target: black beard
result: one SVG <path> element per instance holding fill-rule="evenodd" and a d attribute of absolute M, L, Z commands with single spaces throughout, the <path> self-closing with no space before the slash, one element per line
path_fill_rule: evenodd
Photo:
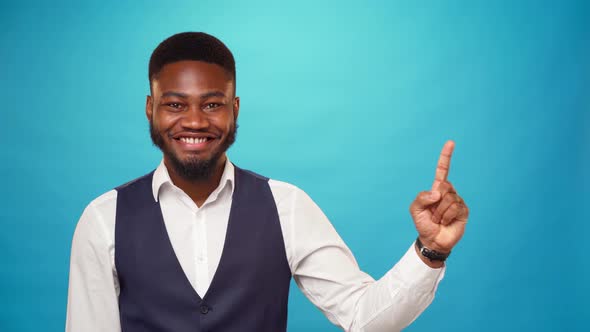
<path fill-rule="evenodd" d="M 190 157 L 185 161 L 179 159 L 168 147 L 165 143 L 164 139 L 160 133 L 154 128 L 152 120 L 150 120 L 149 125 L 150 135 L 154 146 L 158 147 L 170 162 L 176 174 L 189 181 L 201 181 L 209 179 L 213 174 L 218 161 L 234 142 L 236 138 L 238 125 L 234 124 L 230 129 L 229 134 L 226 139 L 222 141 L 221 145 L 213 154 L 211 158 L 207 160 L 199 159 L 195 157 Z"/>

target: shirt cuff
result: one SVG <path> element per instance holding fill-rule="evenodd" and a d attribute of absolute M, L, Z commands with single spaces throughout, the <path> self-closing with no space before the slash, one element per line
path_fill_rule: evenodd
<path fill-rule="evenodd" d="M 439 268 L 431 268 L 423 262 L 416 251 L 414 242 L 407 251 L 399 262 L 394 267 L 391 272 L 405 287 L 426 292 L 434 292 L 438 286 L 439 282 L 443 279 L 446 268 L 446 264 Z"/>

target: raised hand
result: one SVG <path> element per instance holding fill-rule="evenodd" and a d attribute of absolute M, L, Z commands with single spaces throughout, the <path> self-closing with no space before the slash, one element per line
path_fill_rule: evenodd
<path fill-rule="evenodd" d="M 447 179 L 450 167 L 450 163 L 454 147 L 454 141 L 447 141 L 442 149 L 436 170 L 435 177 L 431 190 L 420 192 L 410 207 L 410 211 L 420 238 L 421 242 L 427 247 L 443 253 L 448 253 L 454 247 L 464 234 L 465 228 L 469 214 L 469 210 L 462 198 L 458 195 L 455 189 Z"/>

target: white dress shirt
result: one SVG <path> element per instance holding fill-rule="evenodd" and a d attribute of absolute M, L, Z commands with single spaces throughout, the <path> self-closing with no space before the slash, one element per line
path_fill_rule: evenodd
<path fill-rule="evenodd" d="M 330 321 L 346 331 L 398 331 L 410 324 L 432 301 L 437 287 L 444 274 L 444 268 L 432 269 L 421 261 L 412 244 L 400 261 L 378 281 L 361 271 L 353 255 L 320 209 L 305 192 L 291 184 L 270 179 L 269 183 L 278 211 L 289 266 L 295 281 L 306 297 L 325 314 Z M 67 332 L 121 331 L 118 304 L 119 284 L 114 260 L 115 254 L 114 239 L 117 190 L 111 190 L 92 201 L 85 209 L 77 225 L 72 242 L 66 327 Z M 163 161 L 154 172 L 152 186 L 154 200 L 159 200 L 166 229 L 176 255 L 184 272 L 193 287 L 201 297 L 206 293 L 219 264 L 226 234 L 234 187 L 234 167 L 228 159 L 219 185 L 199 208 L 188 195 L 172 183 Z"/>

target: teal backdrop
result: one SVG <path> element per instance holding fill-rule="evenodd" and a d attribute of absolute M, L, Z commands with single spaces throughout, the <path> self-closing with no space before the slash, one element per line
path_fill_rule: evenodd
<path fill-rule="evenodd" d="M 1 209 L 0 331 L 63 331 L 65 319 L 70 249 L 74 228 L 84 207 L 97 196 L 156 167 L 162 155 L 151 144 L 143 108 L 148 91 L 147 64 L 152 50 L 166 37 L 181 31 L 205 31 L 222 39 L 234 53 L 237 61 L 237 91 L 241 99 L 238 140 L 228 154 L 238 165 L 302 187 L 319 204 L 353 252 L 362 268 L 378 279 L 395 264 L 417 235 L 407 209 L 417 192 L 430 188 L 440 148 L 448 138 L 457 142 L 449 178 L 472 209 L 465 236 L 454 251 L 434 302 L 406 331 L 587 331 L 590 272 L 588 267 L 590 136 L 590 2 L 586 1 L 205 1 L 122 1 L 70 2 L 58 1 L 0 3 Z M 294 286 L 289 306 L 289 331 L 338 331 Z"/>

